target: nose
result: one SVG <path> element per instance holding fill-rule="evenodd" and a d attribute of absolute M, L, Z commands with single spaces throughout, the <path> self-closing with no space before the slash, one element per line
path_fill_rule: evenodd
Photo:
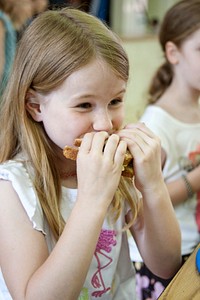
<path fill-rule="evenodd" d="M 104 131 L 108 132 L 112 131 L 113 127 L 112 119 L 108 111 L 103 111 L 96 113 L 94 117 L 93 124 L 93 130 L 96 131 Z"/>

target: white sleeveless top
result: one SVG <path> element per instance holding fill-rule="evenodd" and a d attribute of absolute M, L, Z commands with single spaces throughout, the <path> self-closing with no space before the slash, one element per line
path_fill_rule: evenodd
<path fill-rule="evenodd" d="M 175 118 L 159 106 L 153 105 L 149 105 L 145 110 L 140 120 L 140 121 L 145 123 L 161 140 L 161 144 L 166 153 L 167 157 L 163 171 L 163 176 L 166 182 L 168 183 L 182 177 L 180 175 L 187 174 L 188 167 L 191 171 L 193 165 L 191 155 L 195 154 L 198 158 L 200 146 L 200 123 L 185 123 Z M 200 241 L 200 234 L 195 216 L 199 205 L 200 205 L 200 192 L 194 194 L 192 198 L 174 207 L 175 213 L 180 227 L 182 239 L 182 255 L 188 255 L 193 252 Z M 131 236 L 129 240 L 132 261 L 142 261 L 140 254 L 134 241 Z"/>
<path fill-rule="evenodd" d="M 119 219 L 114 224 L 105 219 L 96 248 L 85 282 L 78 300 L 100 299 L 103 300 L 135 300 L 135 291 L 134 270 L 130 258 L 126 232 L 123 233 L 119 231 L 124 225 L 124 217 L 127 209 L 124 207 L 123 211 Z M 55 244 L 49 227 L 44 217 L 42 209 L 30 178 L 23 161 L 11 160 L 0 165 L 0 179 L 11 181 L 14 189 L 16 192 L 35 230 L 41 231 L 45 236 L 49 251 L 51 252 Z M 62 187 L 62 194 L 61 211 L 65 220 L 67 220 L 71 212 L 76 200 L 77 190 Z M 0 299 L 7 300 L 12 300 L 3 278 L 2 272 L 0 268 Z"/>

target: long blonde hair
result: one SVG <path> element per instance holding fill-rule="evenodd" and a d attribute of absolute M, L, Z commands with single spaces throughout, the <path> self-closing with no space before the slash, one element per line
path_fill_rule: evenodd
<path fill-rule="evenodd" d="M 127 81 L 129 73 L 129 65 L 127 56 L 118 39 L 113 32 L 108 29 L 100 20 L 82 11 L 69 8 L 65 8 L 58 11 L 47 11 L 39 15 L 29 26 L 24 33 L 18 47 L 13 69 L 2 103 L 0 113 L 1 125 L 0 138 L 0 162 L 14 158 L 17 154 L 21 152 L 25 153 L 34 171 L 33 183 L 45 215 L 52 231 L 56 239 L 60 236 L 65 224 L 60 212 L 61 186 L 60 178 L 50 140 L 46 134 L 42 124 L 34 121 L 27 112 L 25 106 L 27 92 L 31 88 L 39 93 L 46 94 L 60 86 L 67 77 L 75 71 L 87 64 L 93 59 L 99 57 L 108 63 L 108 64 L 120 78 Z M 136 203 L 129 197 L 127 197 L 134 215 L 137 210 Z M 115 197 L 114 204 L 117 210 L 121 210 L 121 203 L 118 201 L 119 197 Z"/>

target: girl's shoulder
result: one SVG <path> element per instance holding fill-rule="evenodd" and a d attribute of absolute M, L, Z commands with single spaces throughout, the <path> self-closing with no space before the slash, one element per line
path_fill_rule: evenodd
<path fill-rule="evenodd" d="M 140 121 L 144 122 L 148 125 L 154 124 L 159 126 L 159 127 L 163 125 L 166 129 L 166 123 L 167 125 L 167 130 L 169 130 L 169 127 L 173 129 L 179 129 L 194 130 L 194 129 L 199 131 L 200 129 L 200 122 L 188 122 L 176 117 L 175 116 L 175 115 L 166 109 L 158 105 L 148 105 L 145 109 L 141 117 L 140 116 Z"/>
<path fill-rule="evenodd" d="M 44 219 L 42 209 L 36 193 L 32 182 L 29 175 L 28 171 L 27 171 L 25 162 L 21 160 L 9 160 L 0 164 L 0 180 L 5 180 L 11 182 L 12 186 L 15 191 L 29 218 L 32 223 L 34 228 L 44 233 Z"/>
<path fill-rule="evenodd" d="M 24 186 L 24 189 L 33 187 L 27 170 L 25 161 L 18 159 L 14 159 L 16 160 L 11 160 L 5 161 L 5 162 L 0 164 L 0 179 L 8 180 L 12 182 L 13 186 L 20 185 Z"/>

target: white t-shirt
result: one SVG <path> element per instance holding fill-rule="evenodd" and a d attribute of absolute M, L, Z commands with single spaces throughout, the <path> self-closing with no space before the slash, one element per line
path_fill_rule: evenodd
<path fill-rule="evenodd" d="M 130 300 L 135 299 L 135 286 L 134 275 L 135 273 L 131 262 L 129 258 L 129 250 L 126 231 L 123 233 L 119 231 L 124 225 L 124 217 L 126 209 L 125 207 L 120 217 L 115 224 L 109 223 L 109 219 L 105 219 L 87 277 L 80 295 L 79 300 L 97 299 L 106 300 Z M 11 160 L 0 165 L 0 178 L 2 179 L 11 181 L 14 189 L 18 195 L 21 202 L 28 216 L 32 223 L 34 230 L 40 231 L 44 234 L 48 247 L 50 253 L 55 245 L 55 243 L 48 225 L 44 217 L 40 204 L 25 166 L 22 161 L 17 161 Z M 62 187 L 62 201 L 61 208 L 64 219 L 67 220 L 70 214 L 76 200 L 77 190 Z M 0 268 L 0 295 L 2 294 L 5 300 L 12 300 L 5 284 L 2 273 Z M 84 235 L 80 242 L 84 242 Z"/>
<path fill-rule="evenodd" d="M 191 161 L 189 155 L 198 149 L 200 150 L 200 123 L 192 124 L 184 123 L 176 119 L 164 110 L 156 105 L 149 105 L 146 109 L 140 120 L 140 121 L 145 123 L 161 140 L 161 144 L 167 155 L 167 159 L 163 171 L 163 175 L 166 182 L 169 182 L 177 179 L 181 177 L 181 175 L 186 174 L 189 167 L 191 167 Z M 200 236 L 195 218 L 195 215 L 197 203 L 197 197 L 200 198 L 200 194 L 196 193 L 193 198 L 188 200 L 174 208 L 180 226 L 182 237 L 182 255 L 190 254 L 194 249 L 196 245 L 200 242 Z M 141 261 L 142 259 L 132 238 L 130 238 L 129 243 L 132 261 Z"/>

